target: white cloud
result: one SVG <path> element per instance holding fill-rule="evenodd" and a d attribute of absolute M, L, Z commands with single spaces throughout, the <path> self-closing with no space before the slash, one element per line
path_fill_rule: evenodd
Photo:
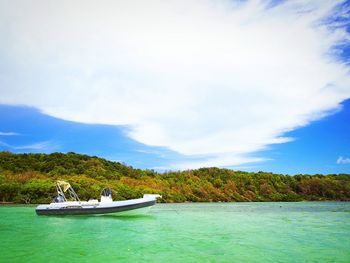
<path fill-rule="evenodd" d="M 0 132 L 0 136 L 16 136 L 20 134 L 13 132 Z"/>
<path fill-rule="evenodd" d="M 337 159 L 336 163 L 339 164 L 350 164 L 350 158 L 345 158 L 341 156 Z"/>
<path fill-rule="evenodd" d="M 235 165 L 264 160 L 250 155 L 271 145 L 292 140 L 283 136 L 286 132 L 305 125 L 326 115 L 329 111 L 337 109 L 342 101 L 350 97 L 350 81 L 348 68 L 334 57 L 332 46 L 350 41 L 349 36 L 339 24 L 331 28 L 320 22 L 334 15 L 334 8 L 339 1 L 330 0 L 288 1 L 269 9 L 266 1 L 196 1 L 103 1 L 98 3 L 91 1 L 1 1 L 0 3 L 0 67 L 0 103 L 34 106 L 55 117 L 81 122 L 120 125 L 128 125 L 128 136 L 147 145 L 163 146 L 193 159 L 197 158 L 202 160 L 169 165 L 173 167 L 186 168 L 201 166 L 224 166 Z"/>

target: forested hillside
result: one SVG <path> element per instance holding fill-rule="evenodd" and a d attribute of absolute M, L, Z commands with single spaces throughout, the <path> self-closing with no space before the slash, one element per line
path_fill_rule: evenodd
<path fill-rule="evenodd" d="M 152 170 L 144 170 L 136 169 L 117 162 L 112 162 L 101 158 L 73 153 L 33 154 L 15 154 L 8 152 L 0 152 L 0 202 L 29 203 L 49 203 L 55 195 L 55 180 L 59 179 L 69 181 L 81 199 L 98 198 L 102 188 L 109 186 L 113 189 L 113 198 L 118 200 L 141 197 L 145 193 L 160 193 L 163 197 L 162 202 L 205 202 L 258 201 L 291 201 L 314 200 L 350 200 L 350 174 L 328 175 L 301 175 L 289 176 L 262 172 L 254 173 L 250 172 L 234 171 L 229 169 L 209 168 L 174 172 L 158 173 Z"/>

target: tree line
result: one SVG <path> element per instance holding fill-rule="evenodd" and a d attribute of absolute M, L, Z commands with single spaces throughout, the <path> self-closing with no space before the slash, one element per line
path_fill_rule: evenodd
<path fill-rule="evenodd" d="M 122 200 L 141 197 L 145 193 L 157 193 L 163 195 L 162 202 L 232 202 L 255 201 L 300 201 L 333 200 L 350 201 L 350 174 L 308 175 L 285 175 L 266 172 L 247 172 L 213 167 L 182 171 L 173 171 L 161 173 L 151 170 L 136 169 L 121 163 L 109 161 L 98 157 L 72 153 L 33 154 L 33 153 L 16 154 L 8 152 L 0 152 L 0 202 L 29 203 L 50 203 L 55 195 L 55 179 L 69 181 L 82 200 L 95 199 L 99 198 L 101 189 L 105 187 L 111 187 L 113 191 L 113 199 Z"/>

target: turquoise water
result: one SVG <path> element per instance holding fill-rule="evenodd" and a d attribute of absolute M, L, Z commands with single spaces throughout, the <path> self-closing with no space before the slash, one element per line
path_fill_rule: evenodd
<path fill-rule="evenodd" d="M 201 203 L 179 204 L 156 204 L 146 215 L 122 216 L 105 215 L 101 216 L 36 216 L 34 207 L 12 206 L 0 206 L 0 262 L 171 262 L 350 262 L 350 203 L 342 202 L 302 202 L 300 203 Z"/>

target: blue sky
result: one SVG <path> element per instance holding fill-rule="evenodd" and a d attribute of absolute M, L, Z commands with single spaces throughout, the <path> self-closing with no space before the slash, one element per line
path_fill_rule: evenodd
<path fill-rule="evenodd" d="M 100 125 L 84 124 L 62 120 L 48 116 L 33 108 L 16 106 L 0 105 L 0 125 L 4 134 L 12 132 L 17 133 L 10 135 L 0 135 L 0 149 L 18 153 L 32 152 L 36 153 L 67 152 L 71 151 L 85 154 L 94 155 L 121 162 L 140 168 L 165 167 L 176 160 L 181 161 L 187 158 L 162 147 L 150 147 L 132 140 L 125 135 L 125 127 L 106 125 Z M 350 161 L 343 163 L 337 163 L 338 157 L 349 158 L 350 154 L 350 100 L 346 100 L 341 110 L 325 118 L 287 134 L 296 139 L 291 142 L 272 146 L 267 150 L 255 154 L 265 157 L 269 160 L 252 165 L 232 167 L 232 168 L 250 171 L 270 171 L 278 173 L 294 174 L 303 173 L 350 173 Z"/>
<path fill-rule="evenodd" d="M 166 165 L 171 158 L 178 158 L 178 154 L 166 150 L 159 147 L 150 147 L 130 139 L 125 134 L 126 127 L 107 125 L 98 125 L 77 123 L 63 120 L 46 115 L 34 108 L 22 106 L 18 106 L 0 105 L 0 127 L 2 127 L 2 135 L 0 132 L 0 149 L 13 152 L 22 153 L 30 152 L 37 153 L 68 152 L 75 152 L 85 154 L 94 155 L 121 162 L 140 168 L 149 168 Z"/>
<path fill-rule="evenodd" d="M 350 34 L 349 1 L 319 0 L 303 1 L 233 1 L 191 0 L 184 2 L 172 0 L 162 1 L 157 0 L 125 2 L 105 1 L 99 4 L 83 2 L 79 0 L 58 2 L 39 0 L 34 3 L 0 0 L 0 61 L 0 149 L 15 152 L 75 152 L 100 156 L 137 167 L 161 170 L 177 170 L 214 166 L 253 171 L 268 171 L 291 174 L 304 173 L 350 173 L 349 131 L 350 93 Z"/>

